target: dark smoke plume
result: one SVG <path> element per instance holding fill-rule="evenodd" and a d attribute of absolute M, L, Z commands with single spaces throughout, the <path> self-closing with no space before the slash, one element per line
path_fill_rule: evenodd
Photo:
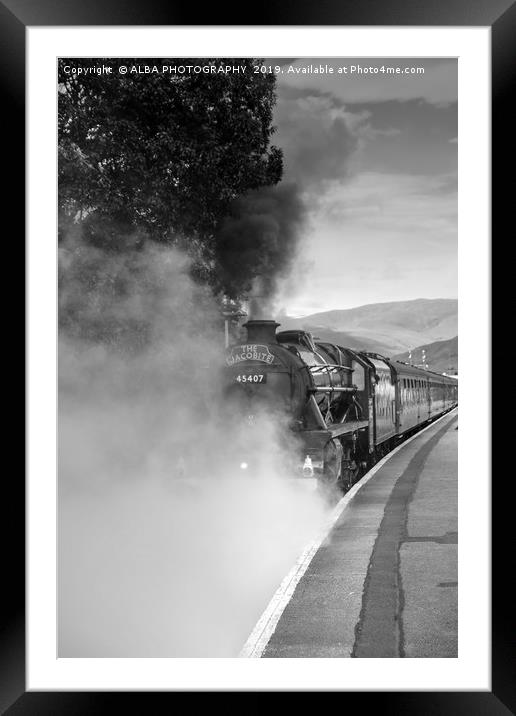
<path fill-rule="evenodd" d="M 260 314 L 272 309 L 272 300 L 278 287 L 278 280 L 287 278 L 298 255 L 306 218 L 329 183 L 348 179 L 359 144 L 360 127 L 367 119 L 367 113 L 353 114 L 347 110 L 344 104 L 329 94 L 312 90 L 298 90 L 287 87 L 279 87 L 278 92 L 281 102 L 275 106 L 276 142 L 284 154 L 284 177 L 280 184 L 248 193 L 234 202 L 229 215 L 222 223 L 215 242 L 216 261 L 220 269 L 220 288 L 234 299 L 246 294 L 260 298 Z"/>
<path fill-rule="evenodd" d="M 298 184 L 292 182 L 253 191 L 235 201 L 232 206 L 231 214 L 223 222 L 217 237 L 217 256 L 221 269 L 220 282 L 226 293 L 232 297 L 237 297 L 250 291 L 256 279 L 259 278 L 264 295 L 272 298 L 276 288 L 278 279 L 285 277 L 290 270 L 296 255 L 306 215 L 306 211 Z"/>

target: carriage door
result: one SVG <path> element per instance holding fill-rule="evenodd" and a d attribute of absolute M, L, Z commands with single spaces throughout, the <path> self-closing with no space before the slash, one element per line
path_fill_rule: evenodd
<path fill-rule="evenodd" d="M 376 444 L 383 442 L 396 434 L 396 418 L 395 385 L 390 366 L 385 362 L 375 358 L 370 358 L 375 368 L 376 376 L 375 380 L 376 382 L 374 394 L 375 401 L 376 433 Z"/>

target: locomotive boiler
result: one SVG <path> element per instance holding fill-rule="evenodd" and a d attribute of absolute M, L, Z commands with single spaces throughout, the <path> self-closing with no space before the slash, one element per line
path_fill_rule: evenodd
<path fill-rule="evenodd" d="M 378 354 L 354 350 L 316 339 L 308 332 L 301 330 L 277 331 L 279 324 L 273 320 L 249 320 L 244 326 L 247 330 L 247 343 L 230 346 L 226 353 L 227 394 L 233 405 L 251 420 L 256 413 L 277 414 L 287 418 L 290 429 L 297 435 L 299 448 L 299 464 L 305 475 L 316 475 L 322 483 L 347 490 L 376 459 L 392 448 L 394 442 L 457 404 L 457 380 L 386 358 Z"/>

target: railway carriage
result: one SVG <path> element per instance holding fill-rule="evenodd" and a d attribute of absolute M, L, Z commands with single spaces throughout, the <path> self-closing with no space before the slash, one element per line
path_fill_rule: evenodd
<path fill-rule="evenodd" d="M 280 411 L 289 418 L 290 427 L 298 436 L 301 447 L 300 461 L 304 474 L 318 476 L 322 482 L 346 490 L 359 478 L 363 471 L 407 435 L 456 406 L 458 401 L 458 383 L 456 379 L 387 358 L 376 353 L 358 351 L 315 339 L 310 333 L 300 330 L 276 331 L 279 324 L 270 320 L 249 320 L 245 325 L 248 331 L 247 343 L 230 347 L 227 352 L 227 393 L 249 417 L 261 410 L 268 412 Z"/>

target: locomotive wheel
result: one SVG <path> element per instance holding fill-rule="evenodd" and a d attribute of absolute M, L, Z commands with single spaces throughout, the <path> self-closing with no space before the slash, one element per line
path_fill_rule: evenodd
<path fill-rule="evenodd" d="M 339 441 L 333 440 L 326 445 L 324 452 L 324 468 L 322 477 L 320 481 L 320 486 L 325 492 L 332 493 L 338 492 L 341 486 L 342 476 L 342 447 Z"/>
<path fill-rule="evenodd" d="M 331 441 L 325 451 L 324 464 L 324 475 L 325 481 L 329 484 L 337 484 L 337 483 L 341 477 L 342 469 L 342 449 L 339 443 L 336 444 L 340 447 L 336 447 L 335 441 Z"/>
<path fill-rule="evenodd" d="M 359 463 L 355 463 L 356 466 L 353 468 L 347 467 L 342 469 L 341 484 L 343 492 L 347 492 L 358 480 L 360 476 L 361 469 Z"/>

